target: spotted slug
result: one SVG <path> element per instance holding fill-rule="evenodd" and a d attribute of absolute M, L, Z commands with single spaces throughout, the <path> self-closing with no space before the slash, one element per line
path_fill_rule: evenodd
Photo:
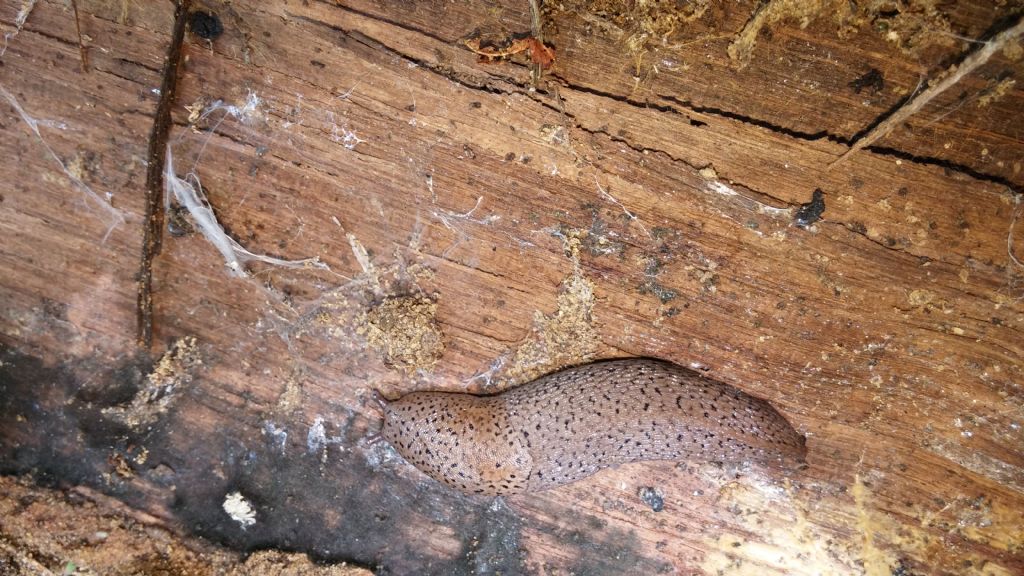
<path fill-rule="evenodd" d="M 805 439 L 768 402 L 677 365 L 655 359 L 620 359 L 592 363 L 565 369 L 496 395 L 480 396 L 459 393 L 413 392 L 392 402 L 380 398 L 384 414 L 381 435 L 409 462 L 429 476 L 462 492 L 495 495 L 540 491 L 577 481 L 605 468 L 635 461 L 696 459 L 719 462 L 802 463 L 806 454 Z"/>

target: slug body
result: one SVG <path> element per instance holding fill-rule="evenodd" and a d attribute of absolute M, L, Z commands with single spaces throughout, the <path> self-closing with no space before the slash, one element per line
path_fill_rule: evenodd
<path fill-rule="evenodd" d="M 416 392 L 384 404 L 382 435 L 408 461 L 431 477 L 464 492 L 494 495 L 539 491 L 580 480 L 604 468 L 634 461 L 699 459 L 726 462 L 749 461 L 793 464 L 802 462 L 806 452 L 804 438 L 767 402 L 677 365 L 653 359 L 624 359 L 591 363 L 560 371 L 492 396 L 436 392 Z"/>

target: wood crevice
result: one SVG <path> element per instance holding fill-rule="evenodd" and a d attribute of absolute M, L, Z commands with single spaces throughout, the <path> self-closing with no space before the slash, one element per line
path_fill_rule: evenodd
<path fill-rule="evenodd" d="M 152 272 L 153 260 L 161 251 L 164 220 L 164 170 L 167 144 L 172 122 L 171 114 L 175 96 L 179 66 L 181 62 L 188 12 L 192 0 L 177 0 L 175 8 L 174 25 L 165 62 L 159 100 L 154 116 L 152 128 L 148 142 L 143 243 L 138 279 L 136 322 L 137 326 L 136 339 L 139 346 L 146 349 L 151 348 L 153 333 L 153 305 Z"/>

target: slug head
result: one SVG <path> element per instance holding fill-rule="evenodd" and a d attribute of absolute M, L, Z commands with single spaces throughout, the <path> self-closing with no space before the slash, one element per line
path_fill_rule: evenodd
<path fill-rule="evenodd" d="M 505 413 L 492 399 L 463 394 L 432 392 L 416 392 L 383 405 L 384 419 L 381 434 L 406 460 L 429 476 L 463 492 L 493 495 L 524 492 L 533 466 L 532 458 L 516 432 L 509 427 Z"/>

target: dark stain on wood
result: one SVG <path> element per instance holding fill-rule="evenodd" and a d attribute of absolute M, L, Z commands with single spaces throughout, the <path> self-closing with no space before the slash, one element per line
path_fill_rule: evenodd
<path fill-rule="evenodd" d="M 45 366 L 41 360 L 4 347 L 0 356 L 0 474 L 32 474 L 41 484 L 63 487 L 78 485 L 92 487 L 157 515 L 172 514 L 179 529 L 238 550 L 254 551 L 270 547 L 304 552 L 323 562 L 342 561 L 378 569 L 380 574 L 402 574 L 425 570 L 444 574 L 530 573 L 522 545 L 520 516 L 499 498 L 466 498 L 422 476 L 411 479 L 395 472 L 406 466 L 383 442 L 364 447 L 367 432 L 374 424 L 361 415 L 349 413 L 339 426 L 342 439 L 328 462 L 302 448 L 306 437 L 290 436 L 284 454 L 276 441 L 252 433 L 248 422 L 226 423 L 213 438 L 190 434 L 193 410 L 172 411 L 154 427 L 139 433 L 104 415 L 103 409 L 129 402 L 154 364 L 142 354 L 113 363 L 100 359 L 85 359 L 77 366 Z M 627 534 L 582 513 L 571 521 L 577 528 L 559 531 L 577 559 L 577 573 L 620 574 L 640 566 L 657 570 L 663 564 L 645 557 Z M 258 522 L 245 528 L 226 514 L 222 506 L 227 494 L 238 491 L 253 504 Z M 435 535 L 409 528 L 426 525 L 447 526 L 459 552 L 446 555 L 428 544 Z M 88 383 L 81 380 L 79 373 L 91 373 Z"/>

